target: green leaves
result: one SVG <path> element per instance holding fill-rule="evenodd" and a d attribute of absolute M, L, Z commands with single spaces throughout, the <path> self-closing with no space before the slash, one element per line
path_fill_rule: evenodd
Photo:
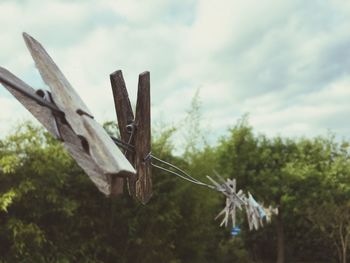
<path fill-rule="evenodd" d="M 3 156 L 0 160 L 0 165 L 2 172 L 6 174 L 13 173 L 14 173 L 16 169 L 20 164 L 20 158 L 16 155 L 5 155 L 7 156 Z"/>
<path fill-rule="evenodd" d="M 350 229 L 349 223 L 350 169 L 349 143 L 335 141 L 332 137 L 308 139 L 304 138 L 299 139 L 273 138 L 256 134 L 243 117 L 216 146 L 195 147 L 191 137 L 185 156 L 174 156 L 171 139 L 176 129 L 170 126 L 154 132 L 152 151 L 154 155 L 178 166 L 200 180 L 206 181 L 205 176 L 211 174 L 214 168 L 223 176 L 237 179 L 238 187 L 249 190 L 266 205 L 278 205 L 282 212 L 279 218 L 273 218 L 271 224 L 256 232 L 248 232 L 244 213 L 238 218 L 242 231 L 238 237 L 231 238 L 227 229 L 217 227 L 219 222 L 212 220 L 224 204 L 224 198 L 216 192 L 190 184 L 153 168 L 154 195 L 149 204 L 144 207 L 125 195 L 114 200 L 102 196 L 58 142 L 41 129 L 29 124 L 24 124 L 10 136 L 0 142 L 0 262 L 121 262 L 254 262 L 269 262 L 275 260 L 277 234 L 276 229 L 277 222 L 282 225 L 288 259 L 295 262 L 308 260 L 329 262 L 337 256 L 336 247 L 341 245 L 340 228 L 344 240 Z M 116 134 L 115 128 L 110 122 L 109 129 L 111 133 Z"/>
<path fill-rule="evenodd" d="M 8 206 L 12 203 L 14 198 L 16 195 L 15 191 L 11 189 L 5 193 L 0 195 L 0 210 L 7 212 L 7 210 Z"/>

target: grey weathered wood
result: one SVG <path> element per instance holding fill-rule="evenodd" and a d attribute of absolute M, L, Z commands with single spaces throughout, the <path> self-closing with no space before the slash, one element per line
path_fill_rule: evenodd
<path fill-rule="evenodd" d="M 110 78 L 111 84 L 114 100 L 115 108 L 117 117 L 121 140 L 128 143 L 133 144 L 133 137 L 131 133 L 127 130 L 127 125 L 132 125 L 134 121 L 134 116 L 125 83 L 121 69 L 110 74 Z M 136 175 L 132 175 L 127 179 L 128 183 L 128 188 L 130 196 L 136 197 L 136 192 L 135 188 L 136 182 Z M 134 164 L 134 153 L 125 151 L 125 155 L 131 164 Z M 122 179 L 116 179 L 115 184 L 113 181 L 112 185 L 120 185 Z"/>
<path fill-rule="evenodd" d="M 135 117 L 136 132 L 135 135 L 135 167 L 137 172 L 136 193 L 137 198 L 144 204 L 148 202 L 152 195 L 151 165 L 150 158 L 147 158 L 151 152 L 151 138 L 150 97 L 150 76 L 149 72 L 145 72 L 139 75 L 139 79 L 137 101 Z"/>
<path fill-rule="evenodd" d="M 78 110 L 83 111 L 90 115 L 92 115 L 87 107 L 76 92 L 74 90 L 68 81 L 55 63 L 52 59 L 44 49 L 40 43 L 30 36 L 24 32 L 23 36 L 27 46 L 31 54 L 37 68 L 44 81 L 49 87 L 51 91 L 53 100 L 58 107 L 65 113 L 67 121 L 72 127 L 76 134 L 84 136 L 85 129 L 81 121 L 77 118 Z"/>
<path fill-rule="evenodd" d="M 52 90 L 52 94 L 41 90 L 36 91 L 2 67 L 0 70 L 0 81 L 56 138 L 60 138 L 69 152 L 96 185 L 100 191 L 107 195 L 113 194 L 115 188 L 111 187 L 113 179 L 118 176 L 128 176 L 135 174 L 135 170 L 101 126 L 93 119 L 89 110 L 69 83 L 57 66 L 39 43 L 34 39 L 28 35 L 24 34 L 25 41 L 44 80 Z"/>
<path fill-rule="evenodd" d="M 53 99 L 58 107 L 65 112 L 67 112 L 67 120 L 71 117 L 68 114 L 72 109 L 71 104 L 78 108 L 73 110 L 75 111 L 79 109 L 87 113 L 92 116 L 91 112 L 76 92 L 55 63 L 39 42 L 29 35 L 23 32 L 23 37 L 28 48 L 35 62 L 37 68 L 41 76 L 44 81 L 50 88 L 52 93 Z"/>
<path fill-rule="evenodd" d="M 1 73 L 0 76 L 0 82 L 8 86 L 12 88 L 10 89 L 16 90 L 19 94 L 23 95 L 29 99 L 36 101 L 39 105 L 47 107 L 47 108 L 52 110 L 56 115 L 64 115 L 64 113 L 55 105 L 51 103 L 44 98 L 40 95 L 38 95 L 42 92 L 35 92 L 30 89 L 27 89 L 26 85 L 12 74 L 4 68 L 0 68 Z"/>
<path fill-rule="evenodd" d="M 9 85 L 7 85 L 11 83 L 21 88 L 25 91 L 30 94 L 34 97 L 39 97 L 36 92 L 36 90 L 31 87 L 4 68 L 0 67 L 0 82 L 27 110 L 33 114 L 36 119 L 43 124 L 46 129 L 57 139 L 59 138 L 59 132 L 55 124 L 55 119 L 53 114 L 51 110 L 38 104 L 38 103 L 29 98 Z"/>
<path fill-rule="evenodd" d="M 82 141 L 82 137 L 77 136 L 73 130 L 63 121 L 60 119 L 58 120 L 59 124 L 58 127 L 63 140 L 64 145 L 67 150 L 70 154 L 76 161 L 79 166 L 80 166 L 93 182 L 101 192 L 108 196 L 112 194 L 111 183 L 112 175 L 105 173 L 90 155 L 86 150 Z"/>
<path fill-rule="evenodd" d="M 100 167 L 108 174 L 112 174 L 119 173 L 123 176 L 127 176 L 129 172 L 130 174 L 135 173 L 134 169 L 129 162 L 114 143 L 113 141 L 103 128 L 93 119 L 85 115 L 83 115 L 79 118 L 82 119 L 86 131 L 83 136 L 89 143 L 90 150 L 90 154 Z"/>
<path fill-rule="evenodd" d="M 92 115 L 87 107 L 65 77 L 58 67 L 47 53 L 39 42 L 25 33 L 24 38 L 39 71 L 44 81 L 50 88 L 52 93 L 52 97 L 57 106 L 65 113 L 66 120 L 77 136 L 84 138 L 88 145 L 90 155 L 95 162 L 103 172 L 104 174 L 126 176 L 135 174 L 135 170 L 101 126 L 91 117 Z"/>
<path fill-rule="evenodd" d="M 107 196 L 111 194 L 111 175 L 105 174 L 103 170 L 102 170 L 85 150 L 82 145 L 82 141 L 66 123 L 62 116 L 55 117 L 50 109 L 41 105 L 19 92 L 9 85 L 4 83 L 7 79 L 6 83 L 12 83 L 20 87 L 28 93 L 30 93 L 34 96 L 38 96 L 34 89 L 15 76 L 4 68 L 0 68 L 0 81 L 5 88 L 16 97 L 19 102 L 38 119 L 53 136 L 62 140 L 66 149 L 95 184 L 99 190 Z"/>

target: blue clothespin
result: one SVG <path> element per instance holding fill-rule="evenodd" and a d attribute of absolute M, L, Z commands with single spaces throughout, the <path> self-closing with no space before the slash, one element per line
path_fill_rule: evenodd
<path fill-rule="evenodd" d="M 233 236 L 237 236 L 240 232 L 241 231 L 240 227 L 236 226 L 238 227 L 233 227 L 231 231 L 231 235 Z"/>

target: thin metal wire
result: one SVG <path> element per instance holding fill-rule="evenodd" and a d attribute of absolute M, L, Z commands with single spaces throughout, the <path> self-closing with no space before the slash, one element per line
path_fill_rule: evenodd
<path fill-rule="evenodd" d="M 194 181 L 186 177 L 181 175 L 178 173 L 167 169 L 163 167 L 157 165 L 153 163 L 151 163 L 152 166 L 159 169 L 167 172 L 177 176 L 183 179 L 184 180 L 185 180 L 194 184 L 201 185 L 201 186 L 205 186 L 211 189 L 215 189 L 216 188 L 211 185 L 206 184 L 199 181 L 198 180 Z"/>
<path fill-rule="evenodd" d="M 168 172 L 181 178 L 195 184 L 205 186 L 212 189 L 216 189 L 214 186 L 207 184 L 191 176 L 187 173 L 181 169 L 174 165 L 158 158 L 152 155 L 151 154 L 151 158 L 156 160 L 162 163 L 163 164 L 167 165 L 176 170 L 182 173 L 182 174 L 176 172 L 163 167 L 157 165 L 153 163 L 151 163 L 152 165 L 153 166 L 164 171 Z"/>
<path fill-rule="evenodd" d="M 152 160 L 153 159 L 178 171 L 179 172 L 173 171 L 171 170 L 161 166 L 157 165 L 152 162 L 151 163 L 152 166 L 156 168 L 172 174 L 177 176 L 182 179 L 197 185 L 205 186 L 211 189 L 218 190 L 215 186 L 207 184 L 193 177 L 184 171 L 180 168 L 157 157 L 149 153 L 145 158 L 145 160 L 151 159 Z M 115 137 L 111 136 L 115 144 L 119 146 L 125 150 L 125 151 L 129 151 L 134 152 L 134 146 L 124 142 L 121 140 Z"/>
<path fill-rule="evenodd" d="M 158 158 L 152 155 L 151 156 L 152 158 L 158 161 L 175 169 L 176 170 L 177 170 L 185 175 L 189 178 L 194 181 L 201 182 L 195 178 L 191 176 L 187 173 L 181 169 L 174 165 Z"/>

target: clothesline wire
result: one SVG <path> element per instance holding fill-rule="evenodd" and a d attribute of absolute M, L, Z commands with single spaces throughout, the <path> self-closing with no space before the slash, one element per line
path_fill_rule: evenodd
<path fill-rule="evenodd" d="M 198 184 L 199 184 L 203 185 L 208 186 L 207 184 L 202 182 L 195 178 L 191 176 L 187 173 L 178 167 L 172 164 L 160 159 L 155 156 L 151 154 L 152 159 L 153 159 L 165 165 L 167 165 L 172 168 L 180 172 L 190 179 Z"/>
<path fill-rule="evenodd" d="M 194 184 L 203 186 L 207 187 L 211 189 L 216 189 L 212 186 L 198 181 L 194 181 L 178 173 L 165 168 L 161 166 L 155 165 L 157 164 L 152 163 L 151 165 L 156 168 L 172 174 L 182 179 Z"/>
<path fill-rule="evenodd" d="M 177 171 L 175 171 L 171 170 L 153 163 L 151 161 L 151 165 L 156 168 L 161 170 L 172 174 L 182 179 L 197 185 L 205 186 L 211 189 L 217 190 L 215 189 L 217 188 L 212 185 L 207 184 L 193 177 L 180 168 L 176 166 L 157 157 L 150 153 L 149 155 L 144 159 L 149 158 L 169 167 L 175 170 Z M 134 147 L 128 143 L 126 143 L 119 139 L 115 137 L 111 136 L 115 144 L 127 151 L 134 152 Z"/>

